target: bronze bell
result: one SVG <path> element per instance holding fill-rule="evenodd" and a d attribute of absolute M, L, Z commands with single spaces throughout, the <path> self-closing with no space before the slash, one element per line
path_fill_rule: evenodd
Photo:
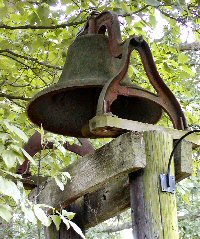
<path fill-rule="evenodd" d="M 111 113 L 121 118 L 147 123 L 154 124 L 158 122 L 162 114 L 162 107 L 170 116 L 170 110 L 166 109 L 165 104 L 158 100 L 156 95 L 132 84 L 126 75 L 130 58 L 130 54 L 133 49 L 138 50 L 141 55 L 141 58 L 145 61 L 144 57 L 140 51 L 140 47 L 142 47 L 143 40 L 133 37 L 122 43 L 119 31 L 119 24 L 115 14 L 108 12 L 103 13 L 93 16 L 89 19 L 83 32 L 75 40 L 69 48 L 65 64 L 60 79 L 57 83 L 38 93 L 31 101 L 27 109 L 28 115 L 32 122 L 39 126 L 42 124 L 44 129 L 51 132 L 64 135 L 76 137 L 85 137 L 82 132 L 82 128 L 97 114 Z M 108 36 L 104 35 L 106 28 L 108 31 Z M 91 137 L 104 137 L 100 135 L 96 136 L 91 135 Z M 172 115 L 172 121 L 174 116 Z"/>

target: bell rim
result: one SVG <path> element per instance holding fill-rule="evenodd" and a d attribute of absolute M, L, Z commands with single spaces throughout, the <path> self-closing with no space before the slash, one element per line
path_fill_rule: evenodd
<path fill-rule="evenodd" d="M 52 96 L 60 93 L 78 89 L 82 88 L 83 89 L 88 87 L 91 88 L 102 88 L 101 90 L 103 89 L 103 85 L 100 84 L 96 85 L 92 84 L 88 84 L 86 85 L 81 82 L 78 84 L 72 84 L 69 86 L 70 85 L 65 83 L 55 84 L 53 85 L 48 87 L 45 89 L 39 92 L 32 98 L 27 107 L 26 113 L 28 117 L 34 125 L 40 126 L 37 121 L 34 120 L 34 116 L 32 112 L 37 105 L 37 100 L 41 97 L 45 97 L 46 94 L 48 98 Z M 145 100 L 149 101 L 158 107 L 159 111 L 157 115 L 156 119 L 154 119 L 154 123 L 152 124 L 156 124 L 162 118 L 163 114 L 163 109 L 160 104 L 157 103 L 149 99 L 150 100 L 146 99 Z M 147 90 L 139 87 L 139 86 L 134 85 L 132 86 L 133 88 L 137 87 L 141 89 L 142 91 L 146 91 L 152 94 L 153 95 L 157 95 L 154 93 L 150 92 Z M 66 136 L 69 134 L 62 134 L 53 130 L 46 129 L 50 132 L 57 134 L 66 135 Z M 76 137 L 86 137 L 82 135 L 77 136 L 71 135 L 69 136 Z"/>
<path fill-rule="evenodd" d="M 68 84 L 64 83 L 56 83 L 53 85 L 48 87 L 37 93 L 36 94 L 30 101 L 27 107 L 26 113 L 27 112 L 29 118 L 31 118 L 28 113 L 31 106 L 35 101 L 41 97 L 45 97 L 45 95 L 47 95 L 52 94 L 52 95 L 66 91 L 74 90 L 80 88 L 88 88 L 86 87 L 93 88 L 103 88 L 104 85 L 100 84 L 94 84 L 93 78 L 89 79 L 87 79 L 87 85 L 84 84 L 84 82 L 79 82 L 77 85 L 77 82 L 69 82 Z M 138 86 L 133 84 L 131 87 L 132 88 L 137 88 L 145 92 L 147 92 L 155 96 L 156 96 L 156 94 Z M 162 117 L 163 111 L 162 107 L 157 103 L 152 101 L 155 105 L 159 105 L 161 109 L 161 113 L 159 118 L 158 121 Z M 151 101 L 150 99 L 146 99 L 146 100 L 150 100 Z M 137 97 L 136 95 L 135 97 Z"/>
<path fill-rule="evenodd" d="M 55 94 L 66 90 L 67 89 L 72 90 L 77 88 L 98 87 L 102 87 L 102 85 L 100 84 L 94 84 L 93 79 L 94 78 L 91 78 L 91 82 L 89 81 L 87 85 L 83 84 L 83 82 L 81 82 L 77 84 L 77 82 L 73 84 L 72 81 L 70 85 L 70 83 L 56 83 L 51 86 L 48 87 L 42 90 L 35 94 L 31 100 L 30 101 L 28 107 L 32 103 L 37 99 L 40 97 L 45 96 L 47 94 L 51 94 L 49 93 Z M 73 89 L 70 89 L 71 88 Z"/>
<path fill-rule="evenodd" d="M 56 83 L 36 93 L 30 101 L 27 108 L 29 108 L 30 104 L 31 104 L 36 100 L 41 97 L 46 95 L 52 93 L 52 95 L 62 92 L 67 90 L 68 91 L 78 88 L 85 88 L 89 87 L 93 88 L 98 87 L 103 88 L 104 84 L 94 84 L 94 78 L 90 78 L 92 79 L 87 79 L 87 84 L 84 84 L 86 83 L 82 81 L 77 83 L 73 78 L 72 82 L 68 82 L 67 85 L 64 81 L 64 83 Z M 133 84 L 132 85 L 128 87 L 133 88 L 139 89 L 142 91 L 147 92 L 155 96 L 156 96 L 156 94 L 143 88 Z M 159 105 L 158 103 L 154 102 L 155 104 Z M 123 86 L 123 81 L 122 84 Z M 151 101 L 150 98 L 149 100 Z M 146 100 L 148 100 L 147 98 Z"/>

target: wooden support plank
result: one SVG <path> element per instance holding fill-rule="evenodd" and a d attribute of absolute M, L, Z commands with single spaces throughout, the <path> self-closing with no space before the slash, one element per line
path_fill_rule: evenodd
<path fill-rule="evenodd" d="M 97 150 L 92 154 L 84 156 L 82 159 L 77 161 L 66 169 L 70 174 L 72 178 L 71 182 L 67 183 L 65 187 L 64 191 L 61 191 L 53 179 L 44 184 L 39 195 L 39 203 L 43 203 L 51 206 L 56 208 L 65 207 L 74 201 L 78 198 L 88 193 L 95 191 L 113 179 L 120 177 L 131 172 L 145 167 L 146 163 L 145 150 L 145 146 L 142 133 L 127 133 L 129 134 L 124 134 Z M 33 201 L 36 194 L 36 190 L 33 190 L 30 194 L 29 198 Z"/>
<path fill-rule="evenodd" d="M 128 175 L 119 178 L 110 182 L 110 183 L 106 185 L 102 188 L 94 192 L 88 194 L 73 203 L 72 202 L 73 207 L 73 211 L 82 217 L 84 222 L 83 223 L 84 228 L 87 229 L 93 227 L 102 222 L 117 215 L 130 207 L 130 197 L 129 188 Z M 175 160 L 176 178 L 176 182 L 178 182 L 185 177 L 187 173 L 191 172 L 191 168 L 187 164 L 183 163 L 181 164 L 182 161 L 190 159 L 192 154 L 191 149 L 191 143 L 185 141 L 175 152 Z M 84 201 L 84 205 L 80 206 L 80 200 Z"/>
<path fill-rule="evenodd" d="M 160 184 L 159 175 L 166 172 L 169 158 L 172 148 L 173 139 L 168 133 L 157 132 L 153 132 L 145 132 L 144 137 L 146 148 L 147 163 L 146 168 L 135 173 L 131 173 L 129 177 L 130 181 L 131 199 L 132 216 L 133 220 L 134 238 L 139 239 L 147 238 L 148 239 L 155 238 L 164 239 L 169 238 L 178 239 L 178 231 L 177 216 L 176 201 L 175 194 L 161 192 Z"/>
<path fill-rule="evenodd" d="M 180 142 L 176 149 L 174 156 L 175 167 L 175 171 L 176 181 L 178 182 L 191 175 L 192 173 L 192 166 L 193 162 L 192 157 L 192 143 L 185 140 L 184 140 Z"/>
<path fill-rule="evenodd" d="M 119 178 L 113 181 L 106 185 L 102 188 L 96 191 L 86 195 L 82 200 L 84 200 L 84 207 L 79 207 L 80 203 L 76 202 L 72 203 L 77 206 L 73 208 L 76 210 L 74 212 L 80 215 L 84 218 L 84 227 L 87 229 L 93 227 L 102 222 L 108 219 L 117 215 L 130 207 L 130 197 L 129 188 L 128 175 Z M 176 178 L 176 182 L 178 182 L 185 177 L 187 173 L 190 173 L 191 167 L 188 166 L 188 163 L 191 162 L 190 160 L 192 153 L 191 151 L 192 145 L 190 142 L 184 141 L 182 145 L 175 150 L 175 160 Z M 190 162 L 185 163 L 181 163 L 182 161 L 184 162 L 185 160 Z"/>
<path fill-rule="evenodd" d="M 89 121 L 89 128 L 88 126 L 89 131 L 93 133 L 94 135 L 97 134 L 101 134 L 106 136 L 108 133 L 113 135 L 113 137 L 116 137 L 124 132 L 131 131 L 141 132 L 146 131 L 152 131 L 152 130 L 164 132 L 169 133 L 172 137 L 174 139 L 178 139 L 186 133 L 188 132 L 187 130 L 181 131 L 183 130 L 178 130 L 171 128 L 167 128 L 162 126 L 149 124 L 144 123 L 125 119 L 118 118 L 117 116 L 106 115 L 102 115 L 100 116 L 96 116 Z M 192 145 L 195 146 L 200 145 L 200 135 L 196 133 L 188 136 L 186 137 L 187 141 L 189 141 L 194 144 Z M 87 136 L 87 131 L 85 133 Z"/>
<path fill-rule="evenodd" d="M 73 202 L 67 210 L 71 211 L 76 213 L 74 222 L 77 223 L 82 230 L 91 228 L 104 221 L 119 214 L 121 212 L 129 208 L 130 208 L 130 198 L 129 187 L 128 176 L 125 176 L 118 179 L 114 180 L 110 183 L 97 191 L 86 195 L 80 198 Z M 52 224 L 49 228 L 45 228 L 46 239 L 58 238 L 59 232 L 56 230 L 54 225 Z M 65 231 L 66 235 L 68 235 L 68 231 Z"/>
<path fill-rule="evenodd" d="M 192 156 L 192 143 L 188 141 L 184 140 L 180 142 L 174 154 L 175 172 L 176 182 L 179 182 L 192 174 L 192 167 L 193 163 Z M 37 181 L 38 177 L 34 175 L 32 175 L 21 180 L 26 188 L 28 189 L 32 189 L 36 187 L 37 185 Z M 39 178 L 40 183 L 44 182 L 49 178 L 47 177 L 40 177 L 40 180 Z M 10 178 L 14 181 L 16 181 L 17 180 L 13 177 L 8 177 Z M 174 140 L 174 145 L 176 141 L 177 140 Z"/>
<path fill-rule="evenodd" d="M 94 192 L 88 194 L 72 203 L 70 207 L 73 207 L 72 211 L 79 215 L 84 220 L 82 227 L 86 229 L 95 226 L 100 223 L 122 212 L 130 207 L 130 199 L 129 190 L 128 175 L 124 176 L 116 179 L 105 185 L 101 188 Z M 180 167 L 181 161 L 191 159 L 191 144 L 185 140 L 184 145 L 182 145 L 175 153 L 175 166 L 177 163 L 176 170 L 176 181 L 180 179 L 179 176 L 183 169 L 187 171 L 187 167 L 183 163 L 180 171 Z M 79 204 L 81 200 L 83 204 Z M 55 229 L 53 233 L 56 233 Z"/>
<path fill-rule="evenodd" d="M 93 227 L 102 222 L 117 215 L 127 209 L 130 208 L 130 197 L 129 188 L 128 175 L 113 181 L 104 187 L 90 194 L 87 194 L 84 199 L 84 213 L 82 213 L 84 217 L 84 225 L 86 229 Z"/>

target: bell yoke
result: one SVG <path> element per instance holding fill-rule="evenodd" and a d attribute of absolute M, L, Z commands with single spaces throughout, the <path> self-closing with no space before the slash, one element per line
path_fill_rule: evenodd
<path fill-rule="evenodd" d="M 174 128 L 182 130 L 187 128 L 187 122 L 183 112 L 179 103 L 174 95 L 163 81 L 158 72 L 149 47 L 146 41 L 142 37 L 132 36 L 122 42 L 119 23 L 117 15 L 112 12 L 104 12 L 100 14 L 96 13 L 92 13 L 83 30 L 76 38 L 69 48 L 64 67 L 58 83 L 53 85 L 38 93 L 32 100 L 28 106 L 27 112 L 29 117 L 32 122 L 39 126 L 42 124 L 44 129 L 51 132 L 64 135 L 76 137 L 89 137 L 93 138 L 108 137 L 112 135 L 93 135 L 85 132 L 90 119 L 97 115 L 108 114 L 114 115 L 121 118 L 145 123 L 154 124 L 158 122 L 162 115 L 163 110 L 167 113 L 172 121 Z M 130 62 L 130 57 L 133 50 L 138 51 L 148 78 L 157 93 L 157 94 L 152 93 L 138 86 L 134 85 L 128 77 L 127 73 Z"/>

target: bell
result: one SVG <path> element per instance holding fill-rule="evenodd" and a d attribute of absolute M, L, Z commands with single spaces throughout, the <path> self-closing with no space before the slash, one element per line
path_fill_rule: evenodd
<path fill-rule="evenodd" d="M 76 137 L 85 137 L 82 133 L 82 129 L 96 114 L 98 100 L 103 87 L 110 79 L 115 77 L 122 63 L 122 57 L 114 57 L 110 52 L 109 43 L 109 39 L 106 35 L 100 34 L 87 34 L 85 35 L 78 36 L 69 48 L 64 67 L 60 79 L 57 84 L 55 84 L 40 92 L 34 97 L 28 106 L 27 113 L 32 122 L 39 126 L 42 125 L 45 130 L 58 134 Z M 131 97 L 119 95 L 110 108 L 111 113 L 121 118 L 152 124 L 157 123 L 162 114 L 162 109 L 159 104 L 147 99 L 135 96 Z M 134 86 L 126 76 L 122 84 L 122 85 L 141 90 L 143 90 L 139 87 Z M 98 138 L 103 136 L 99 135 Z M 94 137 L 98 136 L 90 136 Z"/>

